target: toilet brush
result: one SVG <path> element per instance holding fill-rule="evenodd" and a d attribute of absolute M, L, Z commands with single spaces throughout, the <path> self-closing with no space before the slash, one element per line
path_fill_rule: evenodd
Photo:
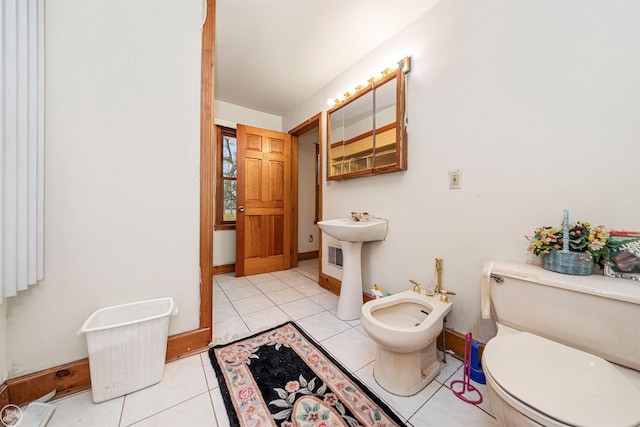
<path fill-rule="evenodd" d="M 471 367 L 470 364 L 472 340 L 472 335 L 469 331 L 465 336 L 464 358 L 463 371 L 463 380 L 455 380 L 450 383 L 451 390 L 456 396 L 467 403 L 478 404 L 483 401 L 482 395 L 478 389 L 470 383 L 470 371 Z M 474 400 L 470 399 L 464 395 L 468 392 L 475 392 L 478 394 L 478 398 Z M 459 383 L 462 384 L 461 390 L 457 391 L 454 389 L 454 385 Z"/>

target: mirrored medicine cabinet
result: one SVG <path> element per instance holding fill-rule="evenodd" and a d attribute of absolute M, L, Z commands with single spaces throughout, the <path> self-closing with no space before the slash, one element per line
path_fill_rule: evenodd
<path fill-rule="evenodd" d="M 327 179 L 338 180 L 398 171 L 407 169 L 407 136 L 405 122 L 405 93 L 406 75 L 400 68 L 391 73 L 358 92 L 346 101 L 328 110 Z"/>

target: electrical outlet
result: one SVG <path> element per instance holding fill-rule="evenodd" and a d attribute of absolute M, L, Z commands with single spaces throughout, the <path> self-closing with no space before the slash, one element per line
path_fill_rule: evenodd
<path fill-rule="evenodd" d="M 460 175 L 460 171 L 458 170 L 454 170 L 456 171 L 449 172 L 449 188 L 452 189 L 459 189 L 461 188 Z"/>

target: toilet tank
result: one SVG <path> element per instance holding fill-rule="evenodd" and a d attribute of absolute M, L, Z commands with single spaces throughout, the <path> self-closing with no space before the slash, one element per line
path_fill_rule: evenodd
<path fill-rule="evenodd" d="M 485 274 L 496 275 L 489 282 L 492 316 L 498 323 L 518 330 L 532 333 L 599 356 L 614 363 L 640 370 L 640 282 L 626 279 L 606 277 L 601 275 L 581 276 L 566 275 L 545 270 L 541 266 L 513 262 L 495 261 L 492 268 L 485 268 Z"/>

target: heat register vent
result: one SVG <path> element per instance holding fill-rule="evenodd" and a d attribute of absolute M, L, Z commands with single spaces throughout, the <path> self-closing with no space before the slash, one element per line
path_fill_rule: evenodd
<path fill-rule="evenodd" d="M 328 261 L 329 265 L 341 267 L 343 267 L 343 253 L 341 248 L 337 246 L 329 245 L 328 244 L 328 249 L 329 257 Z"/>

